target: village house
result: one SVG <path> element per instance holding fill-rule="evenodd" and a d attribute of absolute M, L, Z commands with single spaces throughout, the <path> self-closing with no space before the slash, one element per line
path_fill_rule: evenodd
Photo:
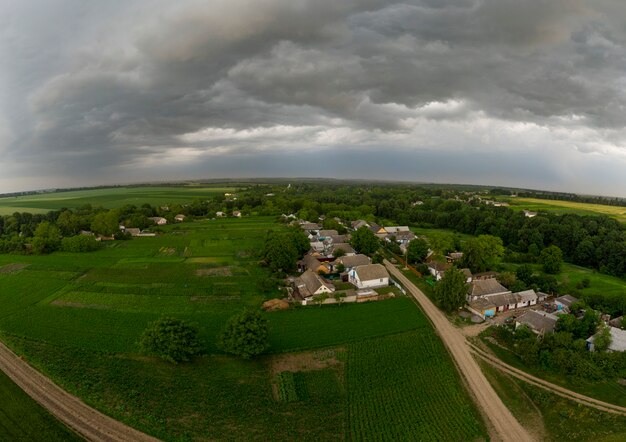
<path fill-rule="evenodd" d="M 529 307 L 537 304 L 538 297 L 534 290 L 530 289 L 532 290 L 528 290 L 514 293 L 514 295 L 518 297 L 517 308 Z"/>
<path fill-rule="evenodd" d="M 232 216 L 234 217 L 241 218 L 242 215 L 240 211 L 236 210 L 232 212 Z"/>
<path fill-rule="evenodd" d="M 553 332 L 559 317 L 557 316 L 546 312 L 533 310 L 529 310 L 517 317 L 515 327 L 517 328 L 523 325 L 527 326 L 535 333 L 542 335 L 547 332 Z"/>
<path fill-rule="evenodd" d="M 556 307 L 557 311 L 563 311 L 567 312 L 571 309 L 570 308 L 574 303 L 578 302 L 578 299 L 570 295 L 565 295 L 555 298 L 554 303 Z"/>
<path fill-rule="evenodd" d="M 316 273 L 322 273 L 326 274 L 330 273 L 330 269 L 328 265 L 318 260 L 315 256 L 309 255 L 305 255 L 302 261 L 306 270 L 310 270 Z"/>
<path fill-rule="evenodd" d="M 525 217 L 530 218 L 532 218 L 538 215 L 538 213 L 533 211 L 525 210 L 523 212 Z"/>
<path fill-rule="evenodd" d="M 497 308 L 488 298 L 479 298 L 469 303 L 467 309 L 471 312 L 484 319 L 495 316 Z"/>
<path fill-rule="evenodd" d="M 377 224 L 373 224 L 369 226 L 369 230 L 373 233 L 380 239 L 381 239 L 385 238 L 388 234 L 387 230 L 384 227 L 376 225 Z"/>
<path fill-rule="evenodd" d="M 516 309 L 518 303 L 519 297 L 515 295 L 509 291 L 509 292 L 491 295 L 484 297 L 496 306 L 496 312 L 503 312 Z"/>
<path fill-rule="evenodd" d="M 354 255 L 338 257 L 332 264 L 333 268 L 336 268 L 341 263 L 344 267 L 346 272 L 350 272 L 356 267 L 370 264 L 371 262 L 370 258 L 365 255 L 361 254 L 356 254 Z"/>
<path fill-rule="evenodd" d="M 451 268 L 451 264 L 447 263 L 442 263 L 434 261 L 431 261 L 428 265 L 429 273 L 430 271 L 431 275 L 435 277 L 436 281 L 440 281 L 444 275 L 445 271 Z"/>
<path fill-rule="evenodd" d="M 225 217 L 226 215 L 225 213 L 221 211 L 217 211 L 216 213 L 216 217 L 220 218 L 221 217 Z"/>
<path fill-rule="evenodd" d="M 450 252 L 446 257 L 446 258 L 449 263 L 453 263 L 462 259 L 463 257 L 463 252 Z"/>
<path fill-rule="evenodd" d="M 135 237 L 140 235 L 141 231 L 139 228 L 125 228 L 124 231 L 125 233 Z"/>
<path fill-rule="evenodd" d="M 366 221 L 362 220 L 356 220 L 358 221 L 353 221 L 351 224 L 351 226 L 353 230 L 357 230 L 361 227 L 369 227 L 369 225 Z"/>
<path fill-rule="evenodd" d="M 359 289 L 384 287 L 389 285 L 389 274 L 383 265 L 379 264 L 367 264 L 369 265 L 356 266 L 349 274 L 349 282 L 355 285 Z"/>
<path fill-rule="evenodd" d="M 329 253 L 330 255 L 334 255 L 336 251 L 340 250 L 343 251 L 345 256 L 352 256 L 356 254 L 356 252 L 350 244 L 346 243 L 336 243 L 338 244 L 334 244 L 330 245 Z"/>
<path fill-rule="evenodd" d="M 153 221 L 156 225 L 165 225 L 167 224 L 167 220 L 165 218 L 161 217 L 150 217 L 149 219 Z"/>
<path fill-rule="evenodd" d="M 306 270 L 304 273 L 294 280 L 294 286 L 300 298 L 306 301 L 310 300 L 314 297 L 325 293 L 330 294 L 336 290 L 333 285 L 325 281 L 321 276 L 310 270 Z"/>
<path fill-rule="evenodd" d="M 615 327 L 609 327 L 611 337 L 611 341 L 606 351 L 617 352 L 622 352 L 626 351 L 626 331 Z M 594 351 L 594 343 L 595 339 L 598 334 L 596 334 L 587 339 L 587 347 L 589 351 Z"/>
<path fill-rule="evenodd" d="M 473 301 L 477 299 L 482 297 L 503 294 L 510 294 L 511 292 L 505 287 L 500 284 L 496 279 L 478 280 L 474 279 L 471 284 L 470 289 L 468 295 L 468 301 Z"/>
<path fill-rule="evenodd" d="M 466 279 L 466 283 L 470 284 L 473 280 L 473 276 L 471 270 L 468 268 L 462 268 L 461 270 L 463 273 Z"/>
<path fill-rule="evenodd" d="M 328 229 L 330 230 L 319 230 L 318 235 L 321 241 L 322 240 L 329 238 L 328 239 L 332 236 L 334 236 L 338 235 L 338 232 L 336 230 L 332 230 Z"/>
<path fill-rule="evenodd" d="M 185 220 L 186 216 L 183 214 L 177 214 L 174 219 L 175 219 L 176 222 L 183 222 Z"/>

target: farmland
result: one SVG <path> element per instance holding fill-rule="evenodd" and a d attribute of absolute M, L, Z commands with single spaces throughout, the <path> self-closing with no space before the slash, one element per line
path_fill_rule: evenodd
<path fill-rule="evenodd" d="M 3 340 L 38 369 L 89 404 L 122 421 L 165 440 L 202 438 L 219 439 L 225 434 L 252 440 L 323 440 L 351 438 L 353 434 L 367 435 L 355 407 L 363 408 L 368 400 L 382 396 L 385 385 L 395 388 L 395 378 L 418 367 L 431 367 L 442 382 L 429 386 L 418 372 L 403 380 L 407 394 L 398 397 L 398 404 L 410 404 L 408 394 L 441 395 L 444 400 L 408 409 L 395 407 L 396 425 L 418 419 L 421 426 L 404 426 L 404 431 L 427 431 L 439 415 L 451 417 L 437 422 L 453 440 L 463 433 L 481 436 L 485 434 L 471 402 L 463 392 L 451 362 L 428 322 L 409 298 L 401 297 L 377 303 L 304 308 L 265 314 L 270 322 L 270 355 L 247 361 L 224 355 L 215 346 L 216 337 L 228 318 L 246 306 L 258 307 L 263 300 L 280 295 L 276 289 L 264 289 L 260 282 L 272 276 L 257 263 L 257 253 L 268 230 L 282 228 L 269 217 L 207 220 L 165 226 L 163 235 L 108 243 L 101 251 L 80 254 L 55 252 L 51 255 L 0 255 L 0 329 Z M 137 341 L 148 323 L 166 314 L 191 321 L 198 326 L 205 353 L 190 363 L 176 366 L 140 354 Z M 280 356 L 328 352 L 337 351 L 337 364 L 330 367 L 306 367 L 278 379 L 274 368 Z M 395 362 L 397 370 L 374 386 L 369 380 L 378 374 L 368 347 L 379 348 L 378 356 Z M 382 439 L 389 427 L 371 416 L 371 434 Z M 273 385 L 283 385 L 283 394 L 274 394 Z M 391 408 L 393 397 L 380 402 Z"/>
<path fill-rule="evenodd" d="M 188 203 L 200 198 L 205 199 L 218 194 L 236 191 L 235 187 L 213 186 L 195 186 L 190 185 L 177 187 L 122 187 L 93 189 L 47 193 L 10 197 L 0 197 L 0 215 L 9 214 L 16 212 L 42 213 L 63 208 L 74 208 L 89 204 L 93 206 L 101 206 L 107 208 L 114 208 L 129 204 L 140 206 L 146 203 L 157 206 L 174 203 Z"/>
<path fill-rule="evenodd" d="M 61 441 L 77 441 L 81 439 L 58 423 L 50 414 L 29 397 L 4 374 L 0 371 L 0 440 L 20 441 L 39 440 L 45 435 L 45 439 L 52 442 Z"/>
<path fill-rule="evenodd" d="M 626 207 L 574 202 L 572 201 L 549 200 L 532 198 L 500 198 L 508 201 L 512 209 L 517 210 L 547 211 L 559 214 L 568 213 L 574 213 L 582 215 L 595 215 L 602 214 L 616 219 L 622 222 L 626 222 Z"/>

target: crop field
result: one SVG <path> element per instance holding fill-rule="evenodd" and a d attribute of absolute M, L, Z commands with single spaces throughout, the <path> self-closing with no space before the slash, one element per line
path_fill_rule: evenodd
<path fill-rule="evenodd" d="M 237 191 L 235 187 L 211 186 L 190 186 L 175 187 L 122 187 L 56 192 L 38 194 L 13 197 L 0 197 L 0 215 L 10 214 L 16 212 L 44 213 L 61 208 L 75 208 L 88 204 L 110 208 L 120 207 L 127 204 L 139 206 L 145 203 L 158 206 L 175 203 L 188 203 L 197 199 L 206 198 L 220 194 Z"/>
<path fill-rule="evenodd" d="M 609 216 L 622 222 L 626 222 L 626 207 L 584 203 L 575 202 L 569 201 L 549 200 L 530 198 L 501 198 L 507 200 L 513 210 L 547 211 L 557 213 L 573 213 L 583 215 L 596 215 L 601 214 Z"/>
<path fill-rule="evenodd" d="M 269 218 L 255 217 L 238 219 L 208 220 L 165 226 L 163 235 L 108 243 L 104 249 L 90 253 L 56 253 L 47 256 L 25 255 L 0 255 L 0 332 L 3 341 L 60 385 L 103 412 L 164 440 L 222 439 L 226 433 L 239 440 L 329 440 L 361 438 L 385 439 L 406 431 L 420 435 L 443 431 L 448 440 L 461 440 L 462 431 L 471 438 L 483 436 L 482 427 L 446 353 L 425 317 L 411 300 L 403 296 L 375 303 L 301 308 L 265 314 L 270 323 L 270 354 L 249 362 L 224 355 L 215 347 L 216 336 L 229 318 L 246 306 L 257 307 L 266 299 L 283 295 L 277 290 L 261 291 L 259 282 L 271 275 L 257 263 L 257 254 L 268 230 L 283 228 Z M 186 319 L 198 325 L 205 353 L 190 363 L 175 366 L 140 354 L 137 340 L 149 322 L 165 315 Z M 303 352 L 325 353 L 330 347 L 339 353 L 335 366 L 313 366 L 276 377 L 275 360 Z M 364 415 L 355 412 L 359 409 L 366 413 L 370 427 L 364 427 Z M 394 391 L 397 398 L 385 395 L 385 391 Z M 370 400 L 380 403 L 370 410 Z M 386 410 L 395 410 L 393 420 Z M 421 397 L 434 400 L 415 402 Z"/>
<path fill-rule="evenodd" d="M 83 440 L 61 425 L 58 421 L 27 395 L 4 374 L 0 371 L 0 440 L 7 441 L 23 441 L 42 440 L 42 435 L 45 435 L 45 440 L 52 442 L 60 441 L 78 441 Z"/>
<path fill-rule="evenodd" d="M 460 386 L 460 381 L 446 349 L 430 327 L 425 327 L 420 330 L 351 344 L 348 348 L 347 379 L 349 440 L 413 440 L 428 441 L 432 440 L 461 441 L 477 439 L 486 435 L 480 419 L 469 397 Z"/>

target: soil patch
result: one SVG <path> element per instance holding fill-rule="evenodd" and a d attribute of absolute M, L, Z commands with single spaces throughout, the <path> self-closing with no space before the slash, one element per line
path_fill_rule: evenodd
<path fill-rule="evenodd" d="M 232 276 L 232 268 L 228 266 L 223 267 L 208 268 L 196 269 L 196 276 Z"/>
<path fill-rule="evenodd" d="M 51 306 L 52 305 L 63 307 L 84 308 L 91 309 L 95 309 L 104 310 L 112 308 L 106 305 L 92 304 L 87 304 L 76 302 L 65 301 L 57 299 L 51 302 Z"/>
<path fill-rule="evenodd" d="M 284 371 L 295 372 L 321 370 L 327 368 L 333 368 L 340 369 L 343 365 L 339 355 L 344 353 L 346 349 L 340 348 L 333 349 L 327 349 L 303 352 L 277 355 L 273 356 L 270 361 L 270 369 L 272 377 Z"/>
<path fill-rule="evenodd" d="M 171 256 L 175 254 L 177 249 L 173 248 L 162 247 L 159 252 L 160 252 L 160 255 L 165 256 Z"/>
<path fill-rule="evenodd" d="M 13 263 L 15 264 L 10 264 L 0 267 L 0 274 L 8 274 L 15 273 L 27 267 L 30 264 L 25 264 Z"/>

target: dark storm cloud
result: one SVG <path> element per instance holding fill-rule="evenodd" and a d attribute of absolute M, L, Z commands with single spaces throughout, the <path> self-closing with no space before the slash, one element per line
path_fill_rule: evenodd
<path fill-rule="evenodd" d="M 478 162 L 467 160 L 462 170 L 446 169 L 446 158 L 492 158 L 492 171 L 506 169 L 507 158 L 526 158 L 524 169 L 537 185 L 563 188 L 574 184 L 601 193 L 606 183 L 593 181 L 605 164 L 598 156 L 623 164 L 625 157 L 626 51 L 626 8 L 621 1 L 549 0 L 420 0 L 403 2 L 342 0 L 114 1 L 87 3 L 76 0 L 19 2 L 13 0 L 0 4 L 0 56 L 9 62 L 0 67 L 0 172 L 2 187 L 29 173 L 57 183 L 73 175 L 79 184 L 91 180 L 172 178 L 188 171 L 241 175 L 243 163 L 227 158 L 258 158 L 248 175 L 266 175 L 275 169 L 288 176 L 304 151 L 347 152 L 360 161 L 346 161 L 356 169 L 356 164 L 371 162 L 379 179 L 398 174 L 397 161 L 377 162 L 375 151 L 392 158 L 424 155 L 451 181 L 500 180 L 499 172 L 486 173 Z M 617 192 L 626 193 L 626 177 L 617 183 Z M 405 180 L 413 169 L 418 180 L 420 167 L 401 172 Z M 346 175 L 346 165 L 336 169 Z M 272 158 L 271 166 L 260 158 Z M 567 171 L 578 170 L 577 178 Z"/>

